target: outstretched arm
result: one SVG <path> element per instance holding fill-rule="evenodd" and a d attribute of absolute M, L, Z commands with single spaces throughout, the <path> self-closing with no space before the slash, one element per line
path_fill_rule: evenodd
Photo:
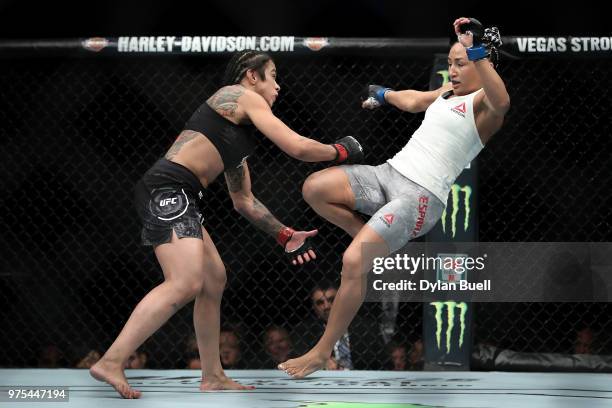
<path fill-rule="evenodd" d="M 432 91 L 422 91 L 410 90 L 394 91 L 392 90 L 386 93 L 385 97 L 388 103 L 401 110 L 413 113 L 417 113 L 425 111 L 441 94 L 453 88 L 450 84 L 446 84 L 441 87 Z"/>
<path fill-rule="evenodd" d="M 442 93 L 452 89 L 451 83 L 444 85 L 436 90 L 430 91 L 405 90 L 397 91 L 377 85 L 368 85 L 368 97 L 362 102 L 362 107 L 366 109 L 374 109 L 387 104 L 391 105 L 403 111 L 414 113 L 424 112 Z"/>
<path fill-rule="evenodd" d="M 285 252 L 292 254 L 292 264 L 302 264 L 316 258 L 314 251 L 307 246 L 307 239 L 317 234 L 317 230 L 307 232 L 303 231 L 295 231 L 291 228 L 284 225 L 252 194 L 250 175 L 246 160 L 241 166 L 231 169 L 225 171 L 225 177 L 228 188 L 235 210 L 248 220 L 255 226 L 269 235 L 275 238 L 280 245 L 285 249 Z"/>
<path fill-rule="evenodd" d="M 262 97 L 254 92 L 245 92 L 240 100 L 250 120 L 263 134 L 288 155 L 296 159 L 307 162 L 335 161 L 339 163 L 353 163 L 361 161 L 363 157 L 361 147 L 355 139 L 349 136 L 342 139 L 333 144 L 324 144 L 312 139 L 299 135 L 274 115 L 269 106 Z"/>

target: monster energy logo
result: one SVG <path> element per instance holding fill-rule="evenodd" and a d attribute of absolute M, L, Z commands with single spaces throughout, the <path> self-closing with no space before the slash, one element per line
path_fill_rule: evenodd
<path fill-rule="evenodd" d="M 438 74 L 442 76 L 442 85 L 444 85 L 449 82 L 449 74 L 448 70 L 441 70 L 436 72 L 436 74 Z"/>
<path fill-rule="evenodd" d="M 454 238 L 456 234 L 457 220 L 457 216 L 460 206 L 460 192 L 464 193 L 463 202 L 464 210 L 463 231 L 467 231 L 469 226 L 470 208 L 470 200 L 472 192 L 472 187 L 468 185 L 462 186 L 454 183 L 451 187 L 451 201 L 452 211 L 450 216 L 452 237 Z M 446 233 L 447 212 L 446 207 L 442 214 L 442 228 L 444 233 Z"/>
<path fill-rule="evenodd" d="M 431 302 L 430 305 L 434 306 L 435 310 L 436 328 L 436 340 L 438 349 L 441 349 L 441 340 L 443 324 L 443 311 L 446 306 L 447 310 L 447 318 L 446 341 L 446 354 L 449 354 L 451 350 L 451 338 L 455 320 L 455 309 L 460 309 L 460 323 L 459 348 L 462 348 L 465 331 L 465 319 L 467 312 L 469 306 L 464 302 L 445 301 L 447 302 Z"/>

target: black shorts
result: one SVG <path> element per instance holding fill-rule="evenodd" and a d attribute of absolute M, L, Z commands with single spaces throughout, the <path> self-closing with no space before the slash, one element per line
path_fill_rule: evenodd
<path fill-rule="evenodd" d="M 173 229 L 179 238 L 188 237 L 203 239 L 201 226 L 203 221 L 203 217 L 199 207 L 202 196 L 203 187 L 196 176 L 186 167 L 162 158 L 149 169 L 135 187 L 135 206 L 142 223 L 142 230 L 141 235 L 143 245 L 149 245 L 156 246 L 171 241 Z"/>

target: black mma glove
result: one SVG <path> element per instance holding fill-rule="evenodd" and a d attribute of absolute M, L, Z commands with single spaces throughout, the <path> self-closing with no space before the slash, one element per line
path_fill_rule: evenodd
<path fill-rule="evenodd" d="M 363 161 L 364 157 L 363 149 L 359 142 L 352 136 L 345 136 L 345 137 L 337 141 L 332 145 L 336 150 L 337 154 L 335 160 L 336 163 L 350 164 L 359 163 Z"/>
<path fill-rule="evenodd" d="M 469 32 L 472 34 L 473 42 L 471 47 L 466 48 L 469 61 L 476 61 L 482 59 L 489 58 L 491 48 L 499 48 L 502 44 L 500 33 L 497 27 L 493 27 L 485 29 L 482 24 L 476 18 L 469 18 L 470 22 L 460 25 L 459 28 L 460 34 L 465 34 Z"/>

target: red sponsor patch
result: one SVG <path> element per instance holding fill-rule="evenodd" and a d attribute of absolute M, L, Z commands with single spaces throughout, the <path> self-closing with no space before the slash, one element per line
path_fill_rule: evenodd
<path fill-rule="evenodd" d="M 383 216 L 386 222 L 390 225 L 391 225 L 394 219 L 394 215 L 392 214 L 387 214 Z"/>
<path fill-rule="evenodd" d="M 329 44 L 329 42 L 327 38 L 323 37 L 308 37 L 310 38 L 305 38 L 303 41 L 304 45 L 313 51 L 318 51 Z"/>
<path fill-rule="evenodd" d="M 459 105 L 455 106 L 453 109 L 458 111 L 462 113 L 466 113 L 466 107 L 465 102 L 464 102 Z"/>
<path fill-rule="evenodd" d="M 412 237 L 416 237 L 421 230 L 424 224 L 425 219 L 428 206 L 428 197 L 424 196 L 420 196 L 419 201 L 420 205 L 418 206 L 418 210 L 419 214 L 415 226 L 412 231 Z"/>
<path fill-rule="evenodd" d="M 94 37 L 85 40 L 82 42 L 82 46 L 86 49 L 91 51 L 98 52 L 100 51 L 109 45 L 109 41 L 105 38 L 99 37 Z"/>

